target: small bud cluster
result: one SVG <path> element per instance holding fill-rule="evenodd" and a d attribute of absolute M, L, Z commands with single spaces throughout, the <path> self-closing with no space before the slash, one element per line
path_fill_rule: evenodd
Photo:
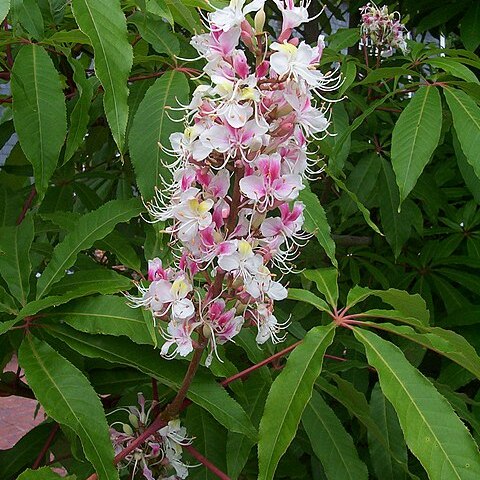
<path fill-rule="evenodd" d="M 407 31 L 405 27 L 401 22 L 400 14 L 397 12 L 389 13 L 387 5 L 379 8 L 373 3 L 369 3 L 360 8 L 361 16 L 361 33 L 366 41 L 370 40 L 371 44 L 379 50 L 382 57 L 388 57 L 392 55 L 395 49 L 400 49 L 404 54 L 408 51 L 405 36 Z"/>
<path fill-rule="evenodd" d="M 316 161 L 307 149 L 309 137 L 324 136 L 329 125 L 329 101 L 323 95 L 337 89 L 342 80 L 333 72 L 323 74 L 318 68 L 324 46 L 323 37 L 313 47 L 291 35 L 294 28 L 308 20 L 307 4 L 303 0 L 296 7 L 293 0 L 275 0 L 283 16 L 282 29 L 276 42 L 265 31 L 264 0 L 231 0 L 229 6 L 209 13 L 205 19 L 208 32 L 193 36 L 191 43 L 206 62 L 203 75 L 211 81 L 197 87 L 189 105 L 183 106 L 185 129 L 170 136 L 171 149 L 167 151 L 177 159 L 168 165 L 174 180 L 163 188 L 147 206 L 154 221 L 168 222 L 173 246 L 178 252 L 178 263 L 166 269 L 159 258 L 149 261 L 148 286 L 139 285 L 141 298 L 129 297 L 131 305 L 150 309 L 154 318 L 168 323 L 162 330 L 165 341 L 160 353 L 167 358 L 188 355 L 200 341 L 208 346 L 207 366 L 217 352 L 217 345 L 233 340 L 243 326 L 256 326 L 258 344 L 271 340 L 276 343 L 284 338 L 280 331 L 287 325 L 279 322 L 274 314 L 274 302 L 287 297 L 287 291 L 272 267 L 285 274 L 294 271 L 293 261 L 310 235 L 302 231 L 304 205 L 298 198 L 305 179 L 315 174 Z"/>
<path fill-rule="evenodd" d="M 126 456 L 119 468 L 129 468 L 133 479 L 137 472 L 141 472 L 145 480 L 170 480 L 185 479 L 188 475 L 188 466 L 182 462 L 182 446 L 190 445 L 193 439 L 186 436 L 186 429 L 180 426 L 180 419 L 171 421 L 151 435 L 140 445 Z M 146 409 L 144 396 L 140 393 L 138 397 L 139 407 L 134 406 L 117 410 L 113 413 L 123 410 L 128 414 L 128 423 L 118 422 L 113 423 L 110 428 L 110 435 L 114 448 L 115 454 L 119 453 L 144 432 L 149 425 L 152 408 Z M 119 426 L 121 427 L 121 432 L 114 428 Z"/>

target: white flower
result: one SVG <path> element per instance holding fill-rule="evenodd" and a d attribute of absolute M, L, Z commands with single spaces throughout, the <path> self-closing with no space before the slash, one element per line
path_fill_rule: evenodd
<path fill-rule="evenodd" d="M 228 31 L 233 28 L 239 27 L 247 14 L 253 12 L 260 10 L 264 6 L 265 0 L 254 0 L 244 7 L 245 3 L 245 0 L 231 0 L 229 6 L 222 9 L 219 9 L 209 14 L 209 19 L 214 26 L 224 31 Z"/>
<path fill-rule="evenodd" d="M 212 216 L 210 212 L 214 204 L 213 200 L 209 199 L 200 202 L 197 198 L 191 198 L 184 202 L 175 210 L 174 215 L 180 224 L 177 231 L 178 236 L 181 241 L 187 242 L 195 238 L 200 230 L 207 228 L 212 222 Z"/>

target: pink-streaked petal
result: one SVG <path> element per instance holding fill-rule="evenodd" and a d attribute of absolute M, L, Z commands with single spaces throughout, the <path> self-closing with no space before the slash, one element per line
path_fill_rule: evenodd
<path fill-rule="evenodd" d="M 266 193 L 264 185 L 264 179 L 254 175 L 253 175 L 242 178 L 239 183 L 241 192 L 244 196 L 253 200 L 259 200 L 264 197 Z"/>

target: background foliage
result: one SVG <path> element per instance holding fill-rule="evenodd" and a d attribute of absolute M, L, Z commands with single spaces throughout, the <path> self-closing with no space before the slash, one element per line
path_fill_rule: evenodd
<path fill-rule="evenodd" d="M 317 143 L 319 153 L 326 161 L 325 175 L 302 192 L 308 229 L 317 234 L 297 262 L 305 271 L 290 278 L 290 299 L 277 308 L 278 317 L 292 320 L 286 345 L 258 350 L 251 331 L 242 331 L 236 344 L 221 349 L 225 363 L 214 362 L 210 371 L 202 368 L 188 394 L 193 404 L 182 416 L 197 449 L 232 478 L 393 479 L 411 478 L 476 479 L 480 476 L 478 449 L 480 430 L 479 390 L 480 234 L 480 58 L 480 3 L 475 0 L 448 1 L 406 0 L 390 5 L 400 11 L 416 41 L 409 41 L 410 53 L 381 60 L 359 48 L 359 2 L 325 2 L 329 10 L 300 33 L 310 42 L 325 32 L 327 43 L 322 62 L 325 71 L 337 64 L 345 77 L 333 111 L 332 136 Z M 10 450 L 0 452 L 0 478 L 56 479 L 50 469 L 26 470 L 52 461 L 80 480 L 96 471 L 100 479 L 118 479 L 105 414 L 115 406 L 133 404 L 139 390 L 152 399 L 152 378 L 159 382 L 160 398 L 167 402 L 179 387 L 188 362 L 162 360 L 155 346 L 162 340 L 142 312 L 128 308 L 122 295 L 146 271 L 146 259 L 156 256 L 169 261 L 168 237 L 160 226 L 142 222 L 142 198 L 149 200 L 162 175 L 168 176 L 158 144 L 168 145 L 168 136 L 182 127 L 172 106 L 187 102 L 201 64 L 178 59 L 194 57 L 188 38 L 202 27 L 198 8 L 211 9 L 205 0 L 71 0 L 0 0 L 2 82 L 0 144 L 5 145 L 15 131 L 18 139 L 0 170 L 0 345 L 2 368 L 16 352 L 28 382 L 7 372 L 0 379 L 0 394 L 36 397 L 49 416 Z M 281 359 L 224 388 L 218 382 L 299 341 L 304 340 L 291 354 L 284 370 Z M 370 327 L 335 328 L 347 314 L 346 306 Z M 202 466 L 189 471 L 192 478 L 216 478 Z M 445 39 L 445 48 L 428 41 L 427 33 Z M 333 33 L 333 21 L 347 18 L 349 24 Z M 313 15 L 321 8 L 314 0 L 310 7 Z M 275 17 L 274 2 L 266 2 Z"/>

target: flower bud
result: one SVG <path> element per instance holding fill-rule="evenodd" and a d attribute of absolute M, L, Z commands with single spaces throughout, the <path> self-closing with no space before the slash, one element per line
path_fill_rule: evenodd
<path fill-rule="evenodd" d="M 124 433 L 128 435 L 133 435 L 134 432 L 133 431 L 132 427 L 129 425 L 124 423 L 122 426 Z"/>
<path fill-rule="evenodd" d="M 254 18 L 254 20 L 255 30 L 257 34 L 261 34 L 264 30 L 265 23 L 266 17 L 264 9 L 263 8 L 257 12 Z"/>
<path fill-rule="evenodd" d="M 132 426 L 136 429 L 138 429 L 139 425 L 138 421 L 138 417 L 132 413 L 130 413 L 129 416 L 129 421 Z"/>

